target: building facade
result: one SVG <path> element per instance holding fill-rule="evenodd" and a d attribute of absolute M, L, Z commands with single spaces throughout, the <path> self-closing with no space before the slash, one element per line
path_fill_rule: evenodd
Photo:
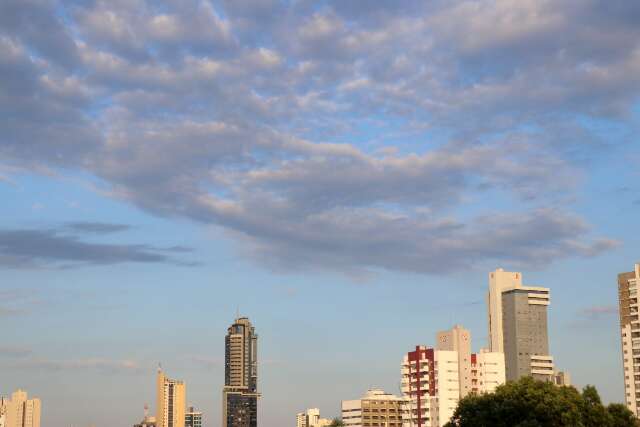
<path fill-rule="evenodd" d="M 471 333 L 460 325 L 455 325 L 452 329 L 438 332 L 436 338 L 437 345 L 435 349 L 424 346 L 417 346 L 414 351 L 408 352 L 404 357 L 401 370 L 401 387 L 403 395 L 406 400 L 404 415 L 405 426 L 426 427 L 440 427 L 449 421 L 460 399 L 471 393 L 479 394 L 494 391 L 497 386 L 505 382 L 505 365 L 504 354 L 483 349 L 478 353 L 471 353 Z"/>
<path fill-rule="evenodd" d="M 237 319 L 229 328 L 225 340 L 225 384 L 223 390 L 222 427 L 257 427 L 257 401 L 259 397 L 258 388 L 258 369 L 257 344 L 258 336 L 248 318 L 242 317 Z"/>
<path fill-rule="evenodd" d="M 502 292 L 503 326 L 503 335 L 506 375 L 507 381 L 514 381 L 524 376 L 530 376 L 536 379 L 546 381 L 552 380 L 554 373 L 553 357 L 549 355 L 547 308 L 549 304 L 549 290 L 545 288 L 522 287 L 508 290 Z"/>
<path fill-rule="evenodd" d="M 317 407 L 305 410 L 307 411 L 296 414 L 296 427 L 325 427 L 330 425 L 332 421 L 328 419 L 320 418 L 320 411 Z"/>
<path fill-rule="evenodd" d="M 481 349 L 479 353 L 475 353 L 471 354 L 470 374 L 471 382 L 471 388 L 470 392 L 475 394 L 492 393 L 500 385 L 506 383 L 505 362 L 504 353 L 491 352 L 487 349 Z"/>
<path fill-rule="evenodd" d="M 487 296 L 489 323 L 489 331 L 490 351 L 495 352 L 503 352 L 505 359 L 506 381 L 514 381 L 524 376 L 531 376 L 538 380 L 554 381 L 555 372 L 553 358 L 549 353 L 547 311 L 550 301 L 550 292 L 548 288 L 527 286 L 522 286 L 522 274 L 518 272 L 506 272 L 502 268 L 489 273 L 489 292 Z"/>
<path fill-rule="evenodd" d="M 3 427 L 40 427 L 41 411 L 41 400 L 36 398 L 30 400 L 26 391 L 18 390 L 12 393 L 11 399 L 0 398 L 0 419 L 4 425 Z"/>
<path fill-rule="evenodd" d="M 471 333 L 460 325 L 455 325 L 452 329 L 445 331 L 441 331 L 437 333 L 436 350 L 454 351 L 457 353 L 458 361 L 459 387 L 461 399 L 471 392 Z"/>
<path fill-rule="evenodd" d="M 185 415 L 185 427 L 202 427 L 202 412 L 198 411 L 193 407 L 189 407 Z"/>
<path fill-rule="evenodd" d="M 401 387 L 403 395 L 407 401 L 405 405 L 406 410 L 404 418 L 405 425 L 411 425 L 417 427 L 440 427 L 447 423 L 453 414 L 460 398 L 460 392 L 458 364 L 458 355 L 456 351 L 438 350 L 422 346 L 417 346 L 414 351 L 408 352 L 404 357 L 401 370 Z"/>
<path fill-rule="evenodd" d="M 183 381 L 175 380 L 168 378 L 164 373 L 161 368 L 158 368 L 157 375 L 157 392 L 156 423 L 157 427 L 185 427 L 186 391 L 186 387 Z"/>
<path fill-rule="evenodd" d="M 347 427 L 403 427 L 403 413 L 405 406 L 405 399 L 385 392 L 379 389 L 369 389 L 362 398 L 355 400 L 342 401 L 341 409 L 342 411 L 342 420 Z"/>
<path fill-rule="evenodd" d="M 638 308 L 638 289 L 640 286 L 640 264 L 635 264 L 634 271 L 621 273 L 618 276 L 618 291 L 622 358 L 625 389 L 625 402 L 627 406 L 636 416 L 640 417 L 640 322 Z"/>

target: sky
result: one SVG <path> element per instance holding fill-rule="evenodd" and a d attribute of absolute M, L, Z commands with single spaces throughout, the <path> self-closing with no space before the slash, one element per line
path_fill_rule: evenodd
<path fill-rule="evenodd" d="M 164 0 L 2 0 L 0 12 L 0 396 L 20 387 L 43 400 L 43 427 L 129 426 L 141 419 L 145 402 L 154 409 L 156 364 L 170 376 L 187 382 L 187 400 L 205 413 L 205 426 L 220 426 L 225 332 L 237 313 L 250 317 L 260 337 L 260 425 L 267 427 L 293 425 L 295 413 L 317 406 L 325 417 L 338 415 L 340 400 L 357 398 L 374 385 L 397 394 L 402 356 L 417 344 L 434 345 L 435 333 L 461 323 L 472 331 L 474 351 L 487 345 L 487 323 L 484 299 L 490 270 L 522 271 L 525 284 L 551 287 L 550 345 L 557 367 L 569 371 L 576 386 L 595 384 L 606 402 L 624 400 L 616 302 L 616 276 L 640 261 L 640 26 L 640 3 L 623 0 L 420 1 L 362 0 Z"/>

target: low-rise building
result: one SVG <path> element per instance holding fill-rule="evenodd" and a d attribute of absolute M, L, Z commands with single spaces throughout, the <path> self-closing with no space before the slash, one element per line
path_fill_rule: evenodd
<path fill-rule="evenodd" d="M 362 398 L 355 400 L 342 401 L 342 420 L 347 427 L 403 427 L 403 412 L 405 409 L 405 399 L 385 392 L 380 389 L 369 389 Z"/>

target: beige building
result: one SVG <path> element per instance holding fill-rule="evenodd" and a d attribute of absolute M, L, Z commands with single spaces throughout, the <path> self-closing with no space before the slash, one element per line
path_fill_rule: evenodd
<path fill-rule="evenodd" d="M 28 399 L 28 393 L 22 390 L 18 390 L 12 394 L 10 401 L 0 397 L 0 427 L 40 427 L 41 409 L 41 404 L 40 400 L 36 398 L 32 399 Z"/>
<path fill-rule="evenodd" d="M 298 413 L 296 417 L 296 427 L 325 427 L 331 424 L 332 420 L 323 418 L 320 417 L 320 410 L 317 408 L 307 409 L 305 412 Z"/>
<path fill-rule="evenodd" d="M 161 368 L 158 368 L 157 377 L 157 397 L 156 418 L 155 422 L 157 427 L 185 427 L 186 395 L 186 388 L 184 382 L 171 379 L 165 376 Z"/>
<path fill-rule="evenodd" d="M 405 399 L 385 392 L 379 389 L 371 389 L 360 399 L 354 400 L 342 401 L 342 420 L 347 427 L 403 427 L 403 413 L 405 405 Z"/>
<path fill-rule="evenodd" d="M 640 264 L 635 264 L 634 271 L 618 274 L 619 314 L 620 318 L 621 340 L 625 389 L 625 401 L 627 406 L 636 416 L 640 417 L 640 326 L 638 298 L 638 289 L 640 286 Z"/>
<path fill-rule="evenodd" d="M 459 381 L 460 398 L 464 397 L 471 392 L 471 336 L 470 332 L 459 325 L 455 325 L 452 329 L 445 331 L 437 332 L 437 350 L 453 351 L 457 352 Z"/>

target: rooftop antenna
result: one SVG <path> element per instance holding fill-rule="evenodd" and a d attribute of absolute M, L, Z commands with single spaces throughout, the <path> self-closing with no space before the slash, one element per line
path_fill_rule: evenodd
<path fill-rule="evenodd" d="M 147 403 L 145 403 L 144 408 L 144 413 L 145 419 L 148 418 L 149 412 L 149 407 Z"/>

